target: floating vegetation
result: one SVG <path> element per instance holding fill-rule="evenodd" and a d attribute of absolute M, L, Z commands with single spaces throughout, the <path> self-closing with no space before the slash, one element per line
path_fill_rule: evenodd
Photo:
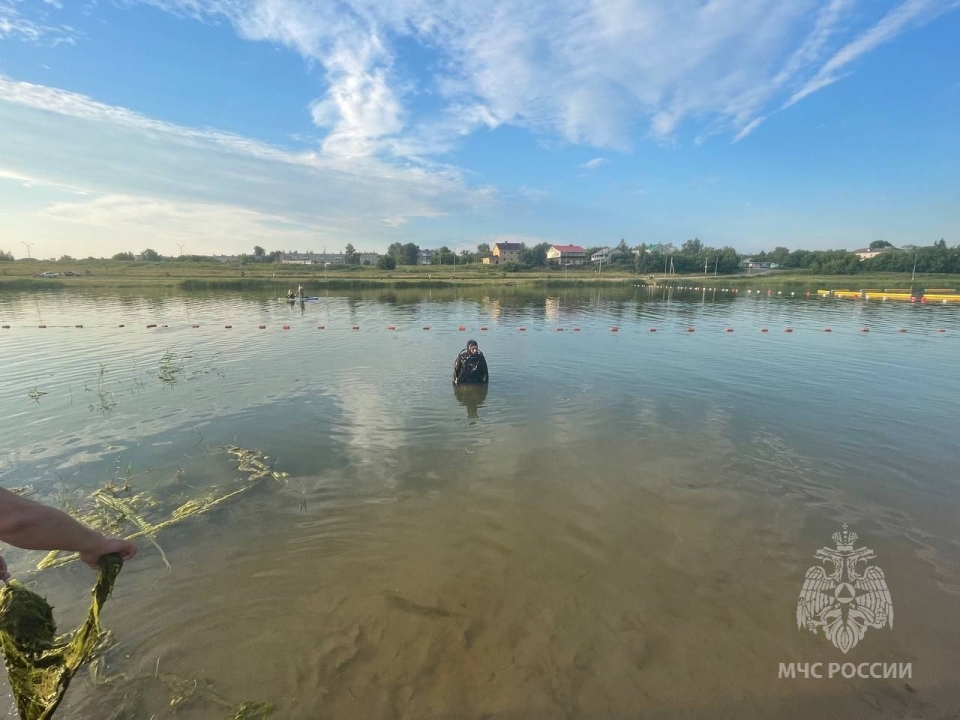
<path fill-rule="evenodd" d="M 106 387 L 106 376 L 107 370 L 105 364 L 101 362 L 97 382 L 97 388 L 95 392 L 98 399 L 98 403 L 89 405 L 91 411 L 96 410 L 105 413 L 117 405 L 116 401 L 114 400 L 112 392 L 108 391 Z M 87 384 L 85 384 L 85 392 L 93 392 Z"/>
<path fill-rule="evenodd" d="M 124 679 L 123 704 L 133 700 L 138 692 L 127 685 L 131 679 L 121 675 L 111 678 L 103 678 L 104 657 L 113 647 L 109 633 L 100 629 L 99 612 L 111 591 L 123 561 L 116 555 L 102 557 L 92 604 L 86 623 L 74 632 L 58 638 L 53 613 L 47 601 L 16 580 L 0 591 L 0 643 L 21 720 L 49 720 L 61 701 L 72 677 L 88 661 L 94 683 L 106 684 L 120 678 Z M 246 476 L 237 482 L 211 488 L 194 497 L 166 502 L 148 492 L 134 492 L 132 481 L 154 470 L 133 474 L 130 465 L 122 475 L 119 459 L 102 486 L 65 509 L 78 520 L 105 533 L 131 540 L 146 538 L 158 551 L 168 570 L 172 568 L 158 540 L 159 531 L 207 512 L 270 480 L 286 488 L 287 473 L 272 470 L 266 454 L 229 444 L 223 451 L 234 458 L 238 470 Z M 224 720 L 267 720 L 273 711 L 272 704 L 255 702 L 231 703 L 217 695 L 208 679 L 185 680 L 161 671 L 158 658 L 156 669 L 148 676 L 133 678 L 139 683 L 162 682 L 172 695 L 169 705 L 172 711 L 190 703 L 203 702 L 221 707 L 226 714 Z M 79 555 L 51 552 L 38 563 L 38 569 L 55 568 L 76 560 Z M 178 479 L 185 472 L 177 468 Z"/>
<path fill-rule="evenodd" d="M 0 646 L 8 672 L 10 685 L 22 720 L 49 720 L 60 703 L 74 674 L 97 650 L 103 635 L 99 621 L 101 608 L 110 594 L 123 563 L 118 553 L 100 558 L 97 583 L 92 592 L 93 598 L 87 619 L 79 629 L 64 636 L 56 637 L 56 627 L 51 607 L 44 599 L 15 580 L 0 591 Z"/>
<path fill-rule="evenodd" d="M 130 485 L 130 468 L 123 486 L 119 486 L 112 480 L 88 496 L 79 507 L 69 509 L 71 513 L 80 521 L 105 533 L 131 540 L 146 538 L 155 546 L 169 569 L 167 558 L 156 538 L 160 531 L 190 518 L 207 512 L 248 491 L 266 479 L 272 479 L 285 486 L 288 473 L 274 471 L 267 462 L 268 458 L 262 452 L 229 445 L 224 450 L 236 458 L 238 470 L 249 475 L 241 485 L 213 489 L 175 505 L 165 505 L 152 494 L 145 492 L 134 493 Z M 45 556 L 36 567 L 41 570 L 64 565 L 77 559 L 78 553 L 69 554 L 53 551 Z"/>

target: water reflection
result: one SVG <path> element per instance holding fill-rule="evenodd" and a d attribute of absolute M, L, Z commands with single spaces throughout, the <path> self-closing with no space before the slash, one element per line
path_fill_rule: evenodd
<path fill-rule="evenodd" d="M 454 393 L 460 405 L 466 407 L 469 420 L 476 420 L 479 416 L 478 409 L 483 406 L 487 396 L 489 383 L 481 383 L 479 384 L 465 384 L 461 385 L 453 384 Z"/>

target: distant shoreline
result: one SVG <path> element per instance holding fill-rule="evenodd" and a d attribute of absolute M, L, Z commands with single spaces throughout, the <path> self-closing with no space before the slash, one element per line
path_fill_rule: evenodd
<path fill-rule="evenodd" d="M 341 266 L 324 269 L 320 266 L 202 262 L 150 262 L 101 260 L 70 262 L 0 262 L 0 292 L 77 289 L 167 289 L 180 292 L 220 290 L 274 292 L 281 297 L 299 284 L 310 291 L 417 288 L 431 289 L 492 286 L 514 286 L 534 289 L 551 287 L 642 286 L 746 288 L 790 285 L 807 289 L 915 288 L 960 288 L 960 274 L 918 274 L 911 283 L 911 273 L 869 273 L 845 275 L 814 275 L 800 271 L 712 276 L 700 274 L 663 276 L 639 275 L 614 266 L 599 273 L 594 266 L 571 268 L 567 271 L 551 268 L 509 273 L 487 266 L 470 265 L 458 267 L 455 274 L 451 266 L 402 266 L 393 272 L 366 266 Z M 79 276 L 47 278 L 35 276 L 44 271 L 78 273 Z"/>

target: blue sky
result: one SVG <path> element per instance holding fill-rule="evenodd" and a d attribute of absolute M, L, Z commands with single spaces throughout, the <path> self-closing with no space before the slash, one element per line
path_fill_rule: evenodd
<path fill-rule="evenodd" d="M 504 238 L 584 244 L 681 242 L 690 237 L 741 249 L 858 247 L 880 238 L 899 244 L 960 243 L 960 0 L 489 0 L 77 0 L 0 0 L 0 248 L 41 257 L 101 255 L 150 247 L 166 254 L 248 252 L 257 244 L 271 249 L 340 250 L 348 243 L 377 252 L 396 241 L 467 248 Z"/>

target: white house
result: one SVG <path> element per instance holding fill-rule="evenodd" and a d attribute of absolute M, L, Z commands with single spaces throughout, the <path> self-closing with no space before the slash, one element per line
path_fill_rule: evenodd
<path fill-rule="evenodd" d="M 546 256 L 548 261 L 562 262 L 564 264 L 577 264 L 585 262 L 587 256 L 585 248 L 577 245 L 552 245 L 547 251 Z"/>

